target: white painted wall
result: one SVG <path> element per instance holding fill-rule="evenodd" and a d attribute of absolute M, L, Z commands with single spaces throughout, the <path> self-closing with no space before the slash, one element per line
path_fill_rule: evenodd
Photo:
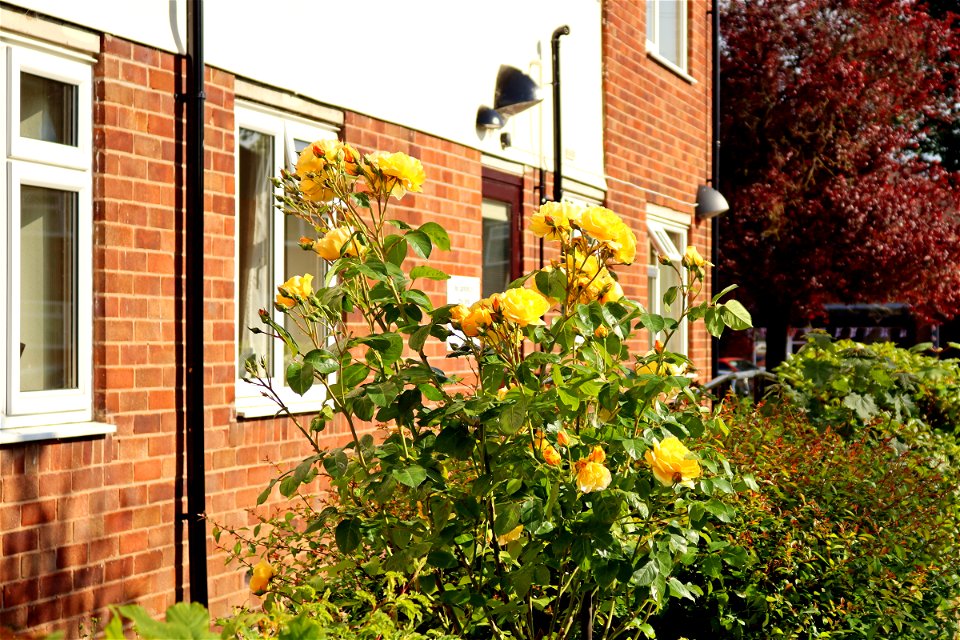
<path fill-rule="evenodd" d="M 555 28 L 569 24 L 571 33 L 561 39 L 562 104 L 564 175 L 603 188 L 602 136 L 601 0 L 355 0 L 205 0 L 205 62 L 243 77 L 306 96 L 326 104 L 362 113 L 480 149 L 488 154 L 534 166 L 553 167 L 550 38 Z M 7 0 L 12 4 L 93 29 L 173 52 L 186 52 L 186 0 Z M 482 136 L 474 126 L 478 106 L 492 104 L 497 71 L 502 63 L 518 67 L 539 81 L 545 95 L 544 103 L 510 119 L 504 131 L 511 134 L 513 146 L 502 151 L 498 132 Z"/>

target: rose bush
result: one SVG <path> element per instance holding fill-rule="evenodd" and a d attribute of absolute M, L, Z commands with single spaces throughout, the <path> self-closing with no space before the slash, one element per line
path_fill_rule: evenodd
<path fill-rule="evenodd" d="M 295 321 L 310 341 L 298 340 L 263 311 L 264 332 L 285 343 L 290 359 L 285 383 L 298 394 L 322 385 L 328 403 L 315 417 L 292 416 L 264 376 L 264 360 L 247 361 L 248 380 L 274 399 L 309 441 L 313 454 L 271 482 L 260 502 L 276 491 L 291 500 L 285 512 L 251 529 L 216 530 L 237 561 L 253 568 L 252 590 L 265 593 L 263 610 L 245 612 L 224 623 L 246 636 L 274 634 L 277 620 L 326 620 L 334 610 L 337 624 L 358 633 L 372 616 L 387 616 L 395 634 L 447 634 L 470 638 L 568 638 L 592 628 L 598 637 L 655 637 L 658 612 L 672 599 L 696 599 L 715 578 L 701 570 L 701 559 L 715 555 L 712 528 L 731 514 L 723 499 L 739 482 L 706 437 L 724 430 L 723 422 L 691 383 L 689 359 L 668 349 L 681 321 L 649 312 L 625 298 L 615 270 L 636 258 L 636 235 L 609 209 L 547 202 L 531 217 L 530 230 L 556 245 L 558 259 L 471 306 L 435 304 L 415 282 L 449 277 L 421 261 L 411 267 L 410 252 L 423 260 L 451 245 L 445 230 L 433 221 L 416 227 L 390 217 L 392 199 L 421 190 L 425 177 L 420 161 L 400 153 L 360 154 L 343 143 L 319 142 L 304 149 L 295 172 L 282 174 L 284 212 L 308 223 L 315 234 L 299 243 L 328 261 L 327 274 L 295 274 L 278 288 L 277 308 Z M 712 334 L 749 327 L 749 315 L 736 301 L 700 300 L 705 261 L 690 249 L 678 271 L 682 284 L 666 292 L 665 305 L 679 307 L 679 319 L 703 320 Z M 460 336 L 451 354 L 470 375 L 451 376 L 430 359 L 428 343 Z M 335 420 L 352 435 L 346 447 L 324 448 L 322 432 Z M 640 330 L 658 337 L 656 350 L 631 355 Z M 316 495 L 318 476 L 331 488 L 327 498 Z"/>

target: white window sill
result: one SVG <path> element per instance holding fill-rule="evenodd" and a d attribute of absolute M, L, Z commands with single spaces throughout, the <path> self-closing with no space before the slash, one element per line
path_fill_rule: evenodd
<path fill-rule="evenodd" d="M 647 56 L 676 75 L 677 75 L 692 85 L 698 82 L 683 69 L 664 57 L 653 51 L 648 51 Z"/>
<path fill-rule="evenodd" d="M 0 445 L 14 444 L 48 440 L 60 440 L 111 434 L 116 433 L 116 426 L 111 424 L 96 422 L 81 422 L 64 424 L 0 429 Z"/>
<path fill-rule="evenodd" d="M 238 418 L 255 418 L 274 417 L 280 415 L 280 406 L 276 401 L 261 394 L 252 395 L 250 392 L 252 387 L 250 383 L 243 381 L 238 381 L 237 385 L 236 408 Z M 319 386 L 312 389 L 304 396 L 300 396 L 286 387 L 281 387 L 278 391 L 280 398 L 292 414 L 296 415 L 300 414 L 315 413 L 321 410 L 326 402 Z"/>

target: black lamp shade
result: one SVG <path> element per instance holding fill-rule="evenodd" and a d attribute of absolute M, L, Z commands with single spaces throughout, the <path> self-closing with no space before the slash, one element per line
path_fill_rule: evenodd
<path fill-rule="evenodd" d="M 480 106 L 477 113 L 476 126 L 481 129 L 490 130 L 494 130 L 502 128 L 506 124 L 506 119 L 496 110 L 486 106 Z"/>
<path fill-rule="evenodd" d="M 503 116 L 509 117 L 537 104 L 543 100 L 540 88 L 530 77 L 518 69 L 505 65 L 500 67 L 497 78 L 494 101 L 494 109 Z"/>

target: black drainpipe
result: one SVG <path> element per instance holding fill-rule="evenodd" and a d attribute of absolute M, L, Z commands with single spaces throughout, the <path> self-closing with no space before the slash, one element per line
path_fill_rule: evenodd
<path fill-rule="evenodd" d="M 553 201 L 561 202 L 563 193 L 562 184 L 561 110 L 560 83 L 560 62 L 559 53 L 560 37 L 570 33 L 570 27 L 565 25 L 556 29 L 552 35 L 551 40 L 552 73 L 553 123 L 554 165 Z"/>
<path fill-rule="evenodd" d="M 711 162 L 711 187 L 719 191 L 720 110 L 720 84 L 719 21 L 718 0 L 712 0 L 710 12 L 711 18 L 711 93 L 712 99 Z M 719 257 L 720 244 L 719 240 L 720 232 L 719 215 L 711 219 L 711 259 L 717 266 L 720 262 Z M 718 376 L 719 366 L 719 338 L 712 338 L 711 365 L 713 379 Z M 716 291 L 719 274 L 719 268 L 714 266 L 712 276 L 712 286 Z"/>
<path fill-rule="evenodd" d="M 188 78 L 186 176 L 185 305 L 185 410 L 187 437 L 187 504 L 190 600 L 208 606 L 207 565 L 207 542 L 205 512 L 204 411 L 204 174 L 204 121 L 205 99 L 203 43 L 203 0 L 193 0 L 187 4 L 188 36 L 187 40 Z"/>

